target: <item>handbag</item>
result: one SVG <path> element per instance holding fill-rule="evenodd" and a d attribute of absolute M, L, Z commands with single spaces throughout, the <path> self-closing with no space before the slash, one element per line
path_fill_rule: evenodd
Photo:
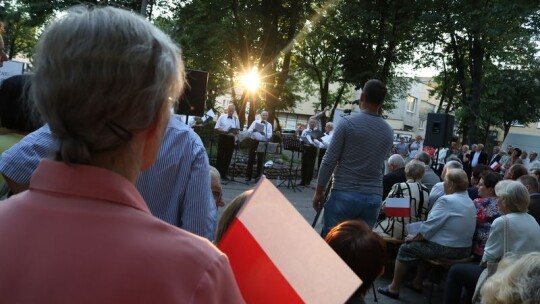
<path fill-rule="evenodd" d="M 472 300 L 472 304 L 477 304 L 481 303 L 481 295 L 480 293 L 481 289 L 485 283 L 496 271 L 498 267 L 498 262 L 487 262 L 487 268 L 483 270 L 477 282 L 474 294 Z M 508 220 L 506 216 L 507 215 L 503 215 L 504 224 L 503 247 L 504 248 L 503 257 L 508 251 L 509 226 Z"/>

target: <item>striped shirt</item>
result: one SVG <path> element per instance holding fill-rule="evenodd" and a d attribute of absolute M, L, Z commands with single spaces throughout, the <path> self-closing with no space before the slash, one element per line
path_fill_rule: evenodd
<path fill-rule="evenodd" d="M 383 192 L 381 167 L 393 144 L 393 129 L 382 117 L 364 112 L 343 117 L 334 130 L 331 144 L 324 156 L 319 172 L 317 185 L 326 187 L 333 173 L 334 177 L 332 189 L 343 191 L 360 192 L 364 194 L 379 194 Z"/>
<path fill-rule="evenodd" d="M 211 191 L 208 158 L 204 147 L 199 137 L 189 127 L 179 120 L 178 115 L 173 115 L 170 120 L 156 161 L 149 169 L 141 172 L 137 181 L 137 188 L 146 202 L 152 214 L 166 222 L 206 238 L 213 240 L 215 235 L 217 216 L 217 210 Z M 58 145 L 52 135 L 48 126 L 46 125 L 30 134 L 10 149 L 3 153 L 0 159 L 0 172 L 17 183 L 23 185 L 28 185 L 31 177 L 41 158 L 53 158 Z"/>

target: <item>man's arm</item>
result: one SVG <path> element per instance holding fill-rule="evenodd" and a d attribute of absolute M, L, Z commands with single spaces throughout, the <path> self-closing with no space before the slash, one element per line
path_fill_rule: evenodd
<path fill-rule="evenodd" d="M 209 172 L 209 166 L 206 152 L 202 144 L 194 147 L 194 157 L 189 169 L 190 173 L 186 182 L 186 190 L 181 219 L 182 228 L 198 235 L 203 236 L 210 240 L 214 240 L 217 220 L 217 211 L 211 190 L 211 182 Z"/>
<path fill-rule="evenodd" d="M 346 131 L 344 126 L 348 123 L 343 119 L 336 127 L 333 134 L 332 140 L 332 144 L 327 150 L 323 158 L 319 172 L 316 189 L 313 200 L 313 208 L 318 211 L 323 207 L 324 201 L 324 191 L 331 177 L 339 159 L 341 156 L 345 139 Z"/>
<path fill-rule="evenodd" d="M 23 191 L 27 189 L 32 175 L 42 158 L 51 157 L 57 149 L 57 145 L 47 125 L 44 125 L 39 129 L 29 134 L 9 149 L 5 151 L 0 159 L 0 172 L 3 176 L 11 190 L 15 194 Z"/>

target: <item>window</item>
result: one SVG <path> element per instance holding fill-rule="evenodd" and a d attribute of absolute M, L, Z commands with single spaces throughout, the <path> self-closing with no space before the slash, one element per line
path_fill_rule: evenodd
<path fill-rule="evenodd" d="M 408 96 L 407 99 L 407 104 L 406 111 L 409 112 L 413 113 L 415 112 L 418 99 L 414 97 L 410 96 Z"/>
<path fill-rule="evenodd" d="M 424 129 L 426 124 L 426 120 L 421 120 L 419 125 L 419 129 L 422 130 Z"/>
<path fill-rule="evenodd" d="M 523 127 L 524 129 L 525 125 L 524 124 L 516 120 L 514 121 L 513 121 L 511 126 L 514 127 Z"/>

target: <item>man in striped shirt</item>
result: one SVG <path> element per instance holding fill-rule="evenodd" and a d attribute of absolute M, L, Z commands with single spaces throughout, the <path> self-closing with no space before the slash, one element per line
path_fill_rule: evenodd
<path fill-rule="evenodd" d="M 372 229 L 378 217 L 382 200 L 383 184 L 383 174 L 382 170 L 383 162 L 393 146 L 393 128 L 378 114 L 387 92 L 386 86 L 380 80 L 370 80 L 364 86 L 360 100 L 361 113 L 351 115 L 343 117 L 336 127 L 332 138 L 332 142 L 323 159 L 319 173 L 316 190 L 313 200 L 313 208 L 318 211 L 324 206 L 324 191 L 333 174 L 333 181 L 331 193 L 325 207 L 324 217 L 323 238 L 330 229 L 345 220 L 364 220 Z"/>
<path fill-rule="evenodd" d="M 201 140 L 190 128 L 182 122 L 177 115 L 173 115 L 170 120 L 156 161 L 149 169 L 140 173 L 137 182 L 137 188 L 146 202 L 152 214 L 164 221 L 210 240 L 214 240 L 217 218 L 217 209 L 211 192 L 208 157 Z M 0 172 L 6 179 L 12 191 L 16 193 L 26 190 L 30 181 L 31 176 L 42 158 L 54 158 L 57 148 L 57 144 L 47 124 L 24 138 L 17 144 L 2 154 L 0 161 Z"/>

